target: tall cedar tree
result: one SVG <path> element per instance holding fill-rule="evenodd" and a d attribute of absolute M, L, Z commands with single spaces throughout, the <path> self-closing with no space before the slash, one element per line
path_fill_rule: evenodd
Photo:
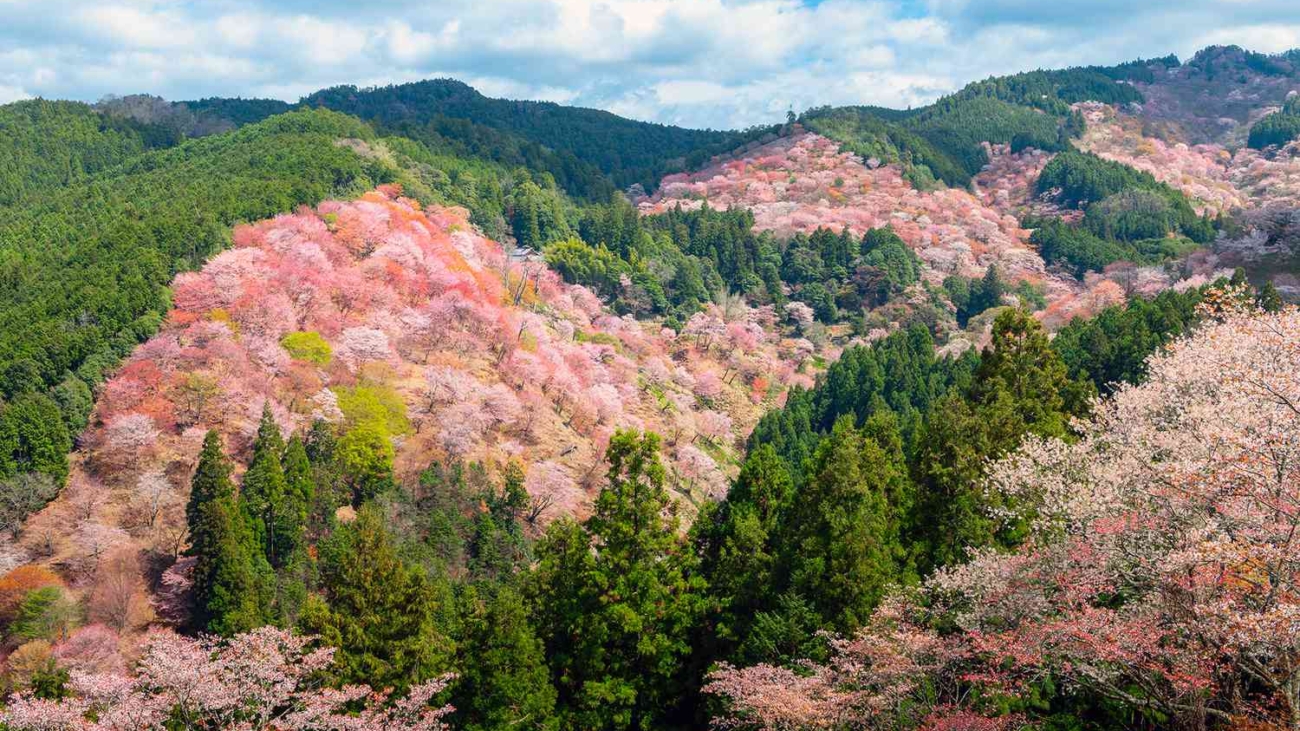
<path fill-rule="evenodd" d="M 771 596 L 776 557 L 772 542 L 794 492 L 793 481 L 787 466 L 771 444 L 761 444 L 744 461 L 739 475 L 727 498 L 709 513 L 701 515 L 694 525 L 698 554 L 703 562 L 702 569 L 717 607 L 714 626 L 706 632 L 705 642 L 717 644 L 725 656 L 738 640 L 746 636 L 755 613 L 765 606 Z"/>
<path fill-rule="evenodd" d="M 983 472 L 989 460 L 998 458 L 1015 448 L 1027 433 L 1051 437 L 1066 437 L 1069 417 L 1086 413 L 1091 386 L 1070 381 L 1060 356 L 1052 349 L 1043 328 L 1027 311 L 1009 308 L 994 321 L 992 341 L 981 357 L 980 366 L 965 398 L 951 393 L 931 408 L 919 437 L 914 473 L 919 487 L 918 512 L 912 519 L 917 531 L 916 562 L 922 573 L 965 560 L 967 548 L 993 545 L 1014 546 L 1022 535 L 1019 526 L 1002 524 L 989 514 L 997 497 L 982 490 Z"/>
<path fill-rule="evenodd" d="M 252 461 L 243 479 L 241 493 L 241 502 L 247 517 L 250 528 L 267 561 L 275 568 L 281 568 L 284 562 L 277 549 L 283 541 L 277 534 L 286 495 L 286 482 L 281 461 L 284 448 L 283 438 L 267 403 L 264 407 L 254 445 Z"/>
<path fill-rule="evenodd" d="M 906 494 L 906 463 L 897 439 L 883 445 L 854 428 L 852 416 L 845 415 L 836 422 L 829 436 L 818 446 L 808 483 L 803 488 L 780 537 L 784 580 L 789 589 L 806 599 L 821 617 L 822 625 L 846 634 L 865 623 L 889 584 L 899 578 L 897 560 L 901 553 L 898 525 L 891 499 Z"/>
<path fill-rule="evenodd" d="M 535 626 L 547 631 L 546 644 L 559 697 L 563 725 L 575 729 L 646 729 L 656 727 L 681 700 L 690 675 L 684 671 L 684 660 L 690 653 L 690 630 L 704 614 L 705 586 L 688 543 L 679 535 L 679 521 L 664 485 L 665 470 L 659 460 L 659 436 L 623 430 L 612 437 L 606 454 L 610 465 L 607 482 L 596 501 L 595 512 L 584 528 L 565 520 L 554 524 L 538 547 L 538 568 L 533 577 Z"/>
<path fill-rule="evenodd" d="M 320 637 L 322 644 L 337 648 L 332 675 L 340 683 L 365 683 L 377 687 L 393 687 L 401 690 L 450 670 L 454 644 L 440 631 L 436 617 L 446 598 L 421 567 L 408 565 L 397 552 L 396 543 L 385 527 L 385 517 L 373 506 L 365 506 L 352 523 L 341 525 L 335 534 L 321 546 L 321 583 L 326 595 L 311 597 L 303 611 L 302 626 L 305 631 Z"/>
<path fill-rule="evenodd" d="M 250 630 L 266 623 L 269 602 L 265 572 L 258 569 L 261 557 L 241 510 L 230 477 L 232 467 L 222 451 L 220 436 L 214 430 L 207 433 L 193 479 L 187 513 L 190 541 L 189 554 L 196 558 L 193 574 L 194 622 L 198 628 L 216 634 L 227 636 Z"/>
<path fill-rule="evenodd" d="M 285 449 L 282 464 L 285 486 L 282 508 L 278 511 L 276 535 L 278 555 L 289 557 L 293 555 L 304 545 L 306 527 L 310 511 L 315 499 L 316 487 L 312 472 L 312 466 L 303 442 L 299 435 L 293 435 Z"/>
<path fill-rule="evenodd" d="M 459 648 L 459 674 L 451 702 L 456 709 L 455 726 L 470 731 L 556 731 L 559 721 L 555 714 L 556 692 L 551 682 L 542 645 L 533 631 L 521 596 L 512 588 L 499 586 L 492 597 L 481 596 L 472 586 L 465 590 L 464 638 Z"/>

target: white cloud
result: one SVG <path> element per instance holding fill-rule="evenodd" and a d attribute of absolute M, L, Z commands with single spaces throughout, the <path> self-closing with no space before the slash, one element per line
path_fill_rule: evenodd
<path fill-rule="evenodd" d="M 20 87 L 0 84 L 0 104 L 5 104 L 25 99 L 31 98 L 33 96 Z"/>
<path fill-rule="evenodd" d="M 76 16 L 82 27 L 83 32 L 122 47 L 142 49 L 154 49 L 184 47 L 194 44 L 196 34 L 192 26 L 184 19 L 165 12 L 152 12 L 134 7 L 106 3 L 81 8 Z"/>
<path fill-rule="evenodd" d="M 1236 43 L 1268 52 L 1300 45 L 1300 4 L 1290 0 L 925 0 L 612 0 L 372 0 L 223 0 L 214 3 L 173 0 L 65 0 L 56 14 L 36 0 L 0 0 L 0 86 L 6 94 L 95 99 L 106 93 L 152 92 L 174 99 L 216 95 L 272 95 L 289 100 L 319 88 L 340 83 L 379 84 L 442 76 L 464 79 L 489 95 L 550 100 L 603 108 L 631 116 L 697 126 L 743 126 L 782 119 L 786 109 L 828 104 L 918 105 L 974 79 L 1031 68 L 1117 61 L 1175 53 L 1185 56 L 1208 43 Z"/>

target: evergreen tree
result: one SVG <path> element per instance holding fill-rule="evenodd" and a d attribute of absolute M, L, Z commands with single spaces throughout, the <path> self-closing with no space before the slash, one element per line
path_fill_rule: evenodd
<path fill-rule="evenodd" d="M 690 679 L 682 660 L 690 654 L 690 630 L 703 615 L 705 582 L 697 575 L 695 558 L 678 532 L 678 520 L 665 487 L 657 435 L 619 432 L 610 440 L 608 478 L 585 530 L 565 520 L 554 524 L 538 549 L 539 569 L 533 578 L 534 624 L 548 633 L 546 644 L 566 726 L 578 729 L 648 729 L 670 714 Z"/>
<path fill-rule="evenodd" d="M 222 450 L 219 436 L 214 430 L 207 433 L 191 487 L 187 518 L 190 534 L 189 554 L 196 559 L 193 572 L 194 622 L 197 627 L 212 633 L 227 636 L 250 630 L 267 622 L 269 601 L 265 573 L 259 571 L 256 559 L 261 555 L 238 503 L 230 477 L 231 467 Z"/>
<path fill-rule="evenodd" d="M 900 579 L 896 561 L 901 552 L 898 524 L 890 498 L 905 492 L 906 469 L 899 441 L 895 440 L 886 449 L 854 428 L 852 416 L 845 415 L 837 421 L 829 436 L 817 447 L 808 481 L 793 504 L 790 517 L 782 527 L 780 545 L 785 583 L 796 593 L 804 597 L 821 616 L 823 625 L 846 634 L 865 623 L 889 583 Z"/>
<path fill-rule="evenodd" d="M 0 402 L 0 480 L 21 473 L 39 472 L 48 475 L 61 485 L 67 477 L 68 469 L 67 453 L 71 450 L 72 441 L 58 404 L 49 397 L 39 393 L 30 392 L 19 395 L 7 406 Z"/>
<path fill-rule="evenodd" d="M 723 649 L 746 637 L 755 613 L 770 602 L 776 558 L 773 539 L 793 494 L 793 482 L 787 466 L 770 444 L 763 444 L 753 451 L 743 464 L 739 475 L 725 502 L 698 517 L 694 527 L 698 554 L 703 560 L 702 569 L 718 607 L 716 622 L 710 633 Z"/>
<path fill-rule="evenodd" d="M 320 572 L 324 597 L 311 597 L 304 609 L 301 625 L 306 632 L 320 636 L 322 644 L 337 648 L 332 674 L 334 681 L 402 689 L 447 671 L 451 667 L 454 645 L 438 625 L 437 614 L 447 597 L 421 567 L 408 565 L 398 553 L 393 538 L 385 527 L 385 517 L 373 506 L 365 506 L 352 523 L 342 525 L 332 537 L 321 546 Z"/>
<path fill-rule="evenodd" d="M 1028 432 L 1046 437 L 1066 437 L 1069 417 L 1086 413 L 1092 384 L 1070 381 L 1061 357 L 1053 350 L 1042 327 L 1027 311 L 1009 308 L 995 319 L 992 340 L 984 352 L 966 397 L 951 394 L 933 407 L 927 415 L 923 432 L 919 437 L 914 471 L 920 488 L 918 511 L 912 520 L 917 532 L 917 566 L 924 572 L 965 559 L 967 548 L 994 544 L 1013 546 L 1020 540 L 1020 526 L 1001 524 L 990 515 L 996 496 L 981 489 L 986 463 L 1013 450 Z"/>
<path fill-rule="evenodd" d="M 254 446 L 252 462 L 244 476 L 241 491 L 241 501 L 252 533 L 266 560 L 275 568 L 281 567 L 287 557 L 279 554 L 287 538 L 278 534 L 282 520 L 281 513 L 285 508 L 287 484 L 281 461 L 284 448 L 283 438 L 267 403 L 264 407 Z"/>
<path fill-rule="evenodd" d="M 554 731 L 559 725 L 555 714 L 556 692 L 551 683 L 542 644 L 535 635 L 520 595 L 510 588 L 500 586 L 490 598 L 482 598 L 472 589 L 467 590 L 468 615 L 465 619 L 464 640 L 460 646 L 460 671 L 451 703 L 457 709 L 455 726 L 471 731 L 507 731 L 512 729 L 540 731 Z"/>
<path fill-rule="evenodd" d="M 315 501 L 316 486 L 312 473 L 312 467 L 303 442 L 299 436 L 293 435 L 285 449 L 282 462 L 285 487 L 282 507 L 277 516 L 277 528 L 275 532 L 277 543 L 276 554 L 287 557 L 295 553 L 303 544 L 310 509 Z"/>
<path fill-rule="evenodd" d="M 1257 302 L 1260 308 L 1268 312 L 1277 312 L 1283 307 L 1283 301 L 1273 281 L 1268 280 L 1258 289 Z"/>

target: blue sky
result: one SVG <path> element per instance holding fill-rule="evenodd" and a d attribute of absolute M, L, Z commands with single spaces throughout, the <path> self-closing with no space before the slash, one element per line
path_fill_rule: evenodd
<path fill-rule="evenodd" d="M 174 100 L 216 95 L 269 96 L 293 101 L 316 88 L 343 83 L 371 85 L 441 76 L 461 78 L 493 96 L 542 99 L 607 109 L 635 118 L 694 126 L 733 127 L 780 120 L 786 110 L 825 104 L 865 103 L 898 106 L 924 103 L 975 78 L 1033 68 L 1111 62 L 1176 53 L 1184 57 L 1211 43 L 1234 43 L 1269 53 L 1300 46 L 1300 3 L 1295 0 L 521 0 L 283 0 L 62 0 L 51 13 L 50 0 L 0 0 L 0 102 L 32 96 L 94 100 L 106 94 L 154 93 Z"/>

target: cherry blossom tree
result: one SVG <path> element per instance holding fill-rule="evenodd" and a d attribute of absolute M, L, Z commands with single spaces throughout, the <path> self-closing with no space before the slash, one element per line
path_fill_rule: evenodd
<path fill-rule="evenodd" d="M 968 651 L 964 646 L 942 639 L 912 602 L 899 597 L 884 603 L 869 622 L 853 639 L 832 639 L 829 661 L 824 664 L 808 662 L 797 668 L 762 665 L 740 669 L 724 663 L 710 675 L 703 692 L 725 699 L 729 710 L 714 722 L 720 728 L 756 728 L 765 731 L 791 731 L 814 728 L 891 729 L 916 726 L 958 713 L 950 707 L 962 699 L 963 677 Z M 980 728 L 975 726 L 934 726 L 930 728 Z"/>
<path fill-rule="evenodd" d="M 29 694 L 16 695 L 0 714 L 0 722 L 15 731 L 163 731 L 167 729 L 247 729 L 251 731 L 399 731 L 444 731 L 451 706 L 431 707 L 431 700 L 446 688 L 450 675 L 414 686 L 403 699 L 390 699 L 388 692 L 377 692 L 365 686 L 348 686 L 338 689 L 317 687 L 313 679 L 333 662 L 332 648 L 310 649 L 310 640 L 268 626 L 227 640 L 184 638 L 168 632 L 156 632 L 148 641 L 133 677 L 75 672 L 70 683 L 74 696 L 56 701 L 39 699 Z"/>
<path fill-rule="evenodd" d="M 561 500 L 563 494 L 574 489 L 574 480 L 562 466 L 552 461 L 547 461 L 533 465 L 528 471 L 525 481 L 525 489 L 529 493 L 530 501 L 526 515 L 527 521 L 535 526 L 547 510 Z"/>
<path fill-rule="evenodd" d="M 126 413 L 115 417 L 109 421 L 103 432 L 101 446 L 96 453 L 96 461 L 104 467 L 106 471 L 126 471 L 134 465 L 144 463 L 152 452 L 160 435 L 153 418 L 141 413 Z"/>
<path fill-rule="evenodd" d="M 695 418 L 696 427 L 699 434 L 712 442 L 721 442 L 732 436 L 733 423 L 731 418 L 725 414 L 710 409 L 697 414 Z"/>
<path fill-rule="evenodd" d="M 354 370 L 367 361 L 388 361 L 392 355 L 392 351 L 388 336 L 383 330 L 371 327 L 354 327 L 344 331 L 340 339 L 339 354 L 350 366 Z"/>
<path fill-rule="evenodd" d="M 126 671 L 126 663 L 121 650 L 121 642 L 117 633 L 103 624 L 91 624 L 73 631 L 67 638 L 56 645 L 53 654 L 61 666 L 71 671 L 86 674 L 120 674 Z"/>
<path fill-rule="evenodd" d="M 682 334 L 696 339 L 697 345 L 704 353 L 708 353 L 715 340 L 726 336 L 728 331 L 726 324 L 723 320 L 715 315 L 704 312 L 698 312 L 691 317 L 683 329 Z"/>
<path fill-rule="evenodd" d="M 993 487 L 1016 499 L 1035 528 L 1034 538 L 1014 560 L 986 555 L 942 578 L 944 586 L 964 596 L 962 623 L 973 631 L 985 630 L 1015 608 L 1011 601 L 1031 591 L 1041 611 L 985 635 L 986 650 L 1013 658 L 1027 670 L 1068 662 L 1077 681 L 1124 700 L 1126 683 L 1138 683 L 1164 711 L 1181 717 L 1222 716 L 1241 710 L 1217 682 L 1217 665 L 1226 662 L 1287 708 L 1287 726 L 1300 729 L 1300 632 L 1294 619 L 1300 612 L 1300 433 L 1300 313 L 1290 308 L 1274 315 L 1243 310 L 1230 298 L 1218 321 L 1149 360 L 1148 382 L 1121 389 L 1098 413 L 1075 444 L 1035 440 L 993 470 Z M 1123 603 L 1099 604 L 1102 593 L 1127 597 Z M 1091 627 L 1086 635 L 1063 629 Z M 1001 579 L 980 587 L 992 575 Z"/>

